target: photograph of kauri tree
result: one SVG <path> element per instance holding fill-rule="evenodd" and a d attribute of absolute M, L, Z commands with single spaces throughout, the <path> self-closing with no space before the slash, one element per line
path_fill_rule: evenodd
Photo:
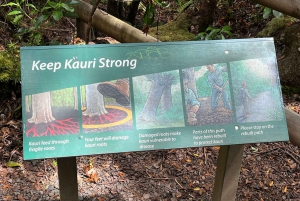
<path fill-rule="evenodd" d="M 184 126 L 184 119 L 182 99 L 181 88 L 180 83 L 179 72 L 178 70 L 172 71 L 152 74 L 143 76 L 133 77 L 133 84 L 134 102 L 136 118 L 136 125 L 137 129 L 165 128 L 172 127 L 179 127 Z"/>
<path fill-rule="evenodd" d="M 77 91 L 77 87 L 59 90 L 30 95 L 25 97 L 26 107 L 26 115 L 27 119 L 26 126 L 26 136 L 29 137 L 52 136 L 59 135 L 72 134 L 76 134 L 79 132 L 78 119 L 78 112 Z"/>

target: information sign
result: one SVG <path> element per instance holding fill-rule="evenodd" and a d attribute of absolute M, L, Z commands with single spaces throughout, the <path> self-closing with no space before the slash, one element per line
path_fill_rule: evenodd
<path fill-rule="evenodd" d="M 102 45 L 21 47 L 24 153 L 24 159 L 35 159 L 136 151 L 207 146 L 212 146 L 279 141 L 288 141 L 288 135 L 279 79 L 273 38 L 249 39 L 215 41 L 123 44 L 111 45 Z"/>

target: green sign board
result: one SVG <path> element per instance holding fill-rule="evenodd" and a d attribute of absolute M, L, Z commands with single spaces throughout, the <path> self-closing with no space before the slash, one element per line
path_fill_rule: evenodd
<path fill-rule="evenodd" d="M 239 144 L 288 140 L 287 128 L 281 93 L 273 38 L 251 39 L 212 41 L 104 45 L 21 47 L 24 153 L 24 159 L 34 159 L 149 150 Z"/>

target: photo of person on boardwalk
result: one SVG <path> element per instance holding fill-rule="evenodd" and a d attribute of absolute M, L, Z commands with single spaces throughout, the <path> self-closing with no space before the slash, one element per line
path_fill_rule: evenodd
<path fill-rule="evenodd" d="M 219 107 L 218 105 L 220 101 L 221 98 L 222 100 L 225 108 L 223 108 L 223 111 L 230 113 L 232 112 L 231 104 L 230 104 L 226 90 L 226 86 L 228 85 L 228 80 L 225 81 L 222 75 L 223 73 L 227 73 L 227 67 L 222 67 L 216 68 L 212 65 L 206 65 L 208 72 L 209 70 L 208 77 L 208 81 L 211 87 L 211 108 L 214 113 L 218 108 Z"/>
<path fill-rule="evenodd" d="M 280 88 L 276 63 L 276 58 L 266 57 L 267 58 L 262 58 L 243 60 L 231 62 L 230 65 L 231 82 L 233 91 L 234 98 L 233 105 L 234 103 L 236 118 L 238 123 L 260 122 L 267 121 L 281 121 L 284 117 L 284 111 L 282 108 L 281 92 Z"/>
<path fill-rule="evenodd" d="M 250 100 L 254 101 L 254 100 L 250 95 L 247 88 L 247 84 L 246 82 L 242 82 L 242 86 L 239 90 L 238 92 L 239 102 L 240 100 L 243 106 L 243 116 L 244 118 L 248 118 L 249 117 L 251 113 L 249 109 Z"/>

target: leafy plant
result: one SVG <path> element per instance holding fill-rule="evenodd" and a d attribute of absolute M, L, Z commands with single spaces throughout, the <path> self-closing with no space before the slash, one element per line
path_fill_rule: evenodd
<path fill-rule="evenodd" d="M 261 14 L 262 13 L 263 18 L 266 19 L 273 15 L 275 18 L 279 18 L 284 15 L 282 13 L 267 7 L 263 6 L 259 4 L 257 4 L 256 7 L 260 7 L 260 11 L 259 9 L 258 14 Z"/>
<path fill-rule="evenodd" d="M 20 62 L 19 53 L 20 55 L 19 47 L 14 43 L 10 43 L 5 51 L 0 52 L 0 82 L 3 82 L 14 81 L 14 83 L 16 83 L 20 81 L 21 74 L 20 67 Z"/>
<path fill-rule="evenodd" d="M 76 18 L 78 16 L 74 12 L 73 6 L 80 2 L 77 0 L 72 0 L 68 3 L 64 3 L 59 0 L 53 0 L 55 1 L 47 0 L 46 2 L 41 8 L 37 8 L 34 4 L 29 3 L 28 1 L 22 0 L 15 0 L 0 6 L 4 7 L 8 7 L 12 9 L 8 14 L 8 19 L 9 17 L 12 23 L 19 26 L 18 35 L 20 40 L 25 34 L 29 34 L 30 41 L 28 41 L 34 45 L 39 45 L 40 41 L 41 43 L 42 36 L 41 32 L 43 28 L 43 25 L 47 26 L 51 25 L 53 21 L 59 21 L 63 16 Z M 27 27 L 28 20 L 30 25 Z"/>
<path fill-rule="evenodd" d="M 57 162 L 54 158 L 52 161 L 52 163 L 53 167 L 57 167 Z"/>
<path fill-rule="evenodd" d="M 222 39 L 222 40 L 227 38 L 224 36 L 229 35 L 227 36 L 231 37 L 234 35 L 231 33 L 231 29 L 229 25 L 226 25 L 221 28 L 217 28 L 210 26 L 207 28 L 205 32 L 200 32 L 195 38 L 195 40 L 209 40 Z"/>

